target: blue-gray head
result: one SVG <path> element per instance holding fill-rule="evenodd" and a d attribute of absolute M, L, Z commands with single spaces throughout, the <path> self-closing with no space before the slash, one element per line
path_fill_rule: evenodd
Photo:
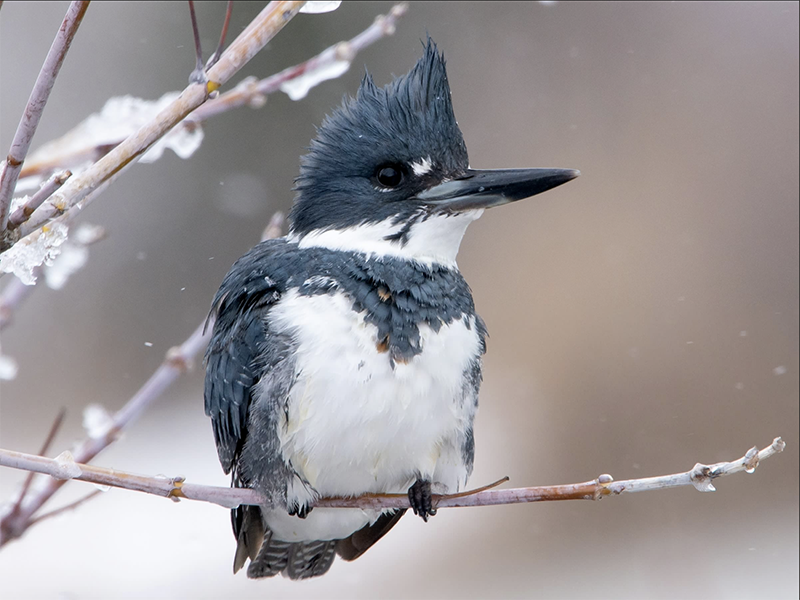
<path fill-rule="evenodd" d="M 528 169 L 479 171 L 470 169 L 466 146 L 454 115 L 444 58 L 429 38 L 423 55 L 411 71 L 381 89 L 366 74 L 355 98 L 346 99 L 342 106 L 325 119 L 302 162 L 296 185 L 297 196 L 290 216 L 292 237 L 306 245 L 402 256 L 429 262 L 453 262 L 466 226 L 487 208 L 532 196 L 577 177 L 578 171 L 559 169 Z"/>

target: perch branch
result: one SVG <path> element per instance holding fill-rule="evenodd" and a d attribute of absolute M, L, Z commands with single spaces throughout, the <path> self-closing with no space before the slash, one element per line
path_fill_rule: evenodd
<path fill-rule="evenodd" d="M 6 229 L 11 196 L 15 188 L 23 164 L 51 91 L 69 48 L 89 5 L 89 1 L 74 1 L 70 5 L 38 75 L 27 104 L 19 123 L 6 160 L 0 174 L 0 233 Z"/>
<path fill-rule="evenodd" d="M 781 438 L 775 438 L 771 445 L 759 451 L 755 446 L 738 460 L 710 465 L 696 464 L 690 471 L 664 476 L 617 481 L 605 474 L 592 481 L 574 484 L 496 490 L 483 488 L 467 494 L 434 495 L 434 508 L 462 507 L 580 499 L 595 500 L 624 493 L 654 490 L 685 486 L 692 486 L 701 491 L 714 491 L 712 480 L 743 471 L 752 473 L 761 461 L 783 451 L 785 444 Z M 266 499 L 254 490 L 245 488 L 227 488 L 187 483 L 183 477 L 163 478 L 145 476 L 78 463 L 68 451 L 53 459 L 0 449 L 0 466 L 29 470 L 50 475 L 60 482 L 70 479 L 149 493 L 177 500 L 181 498 L 210 502 L 230 508 L 243 504 L 267 504 Z M 368 494 L 352 498 L 322 498 L 315 503 L 316 507 L 377 509 L 409 508 L 407 494 Z"/>

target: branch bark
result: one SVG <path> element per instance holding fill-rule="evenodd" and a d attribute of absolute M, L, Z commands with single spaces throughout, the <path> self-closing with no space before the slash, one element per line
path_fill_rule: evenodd
<path fill-rule="evenodd" d="M 195 109 L 206 101 L 211 93 L 219 89 L 297 14 L 304 2 L 285 1 L 270 3 L 224 52 L 219 61 L 207 73 L 208 81 L 204 84 L 194 83 L 189 85 L 177 99 L 150 122 L 117 146 L 85 171 L 70 178 L 66 184 L 39 207 L 17 230 L 20 237 L 27 236 L 66 212 L 75 213 L 83 209 L 97 196 L 97 192 L 133 164 L 154 144 Z M 6 248 L 0 247 L 0 252 Z"/>
<path fill-rule="evenodd" d="M 65 170 L 54 174 L 41 186 L 39 190 L 29 197 L 27 201 L 9 216 L 7 226 L 9 230 L 16 228 L 27 220 L 35 210 L 57 190 L 72 176 L 71 171 Z"/>
<path fill-rule="evenodd" d="M 230 90 L 215 98 L 210 99 L 186 117 L 180 126 L 190 128 L 212 117 L 243 106 L 259 108 L 265 104 L 266 96 L 280 90 L 282 85 L 316 71 L 323 71 L 331 66 L 333 62 L 346 59 L 352 61 L 357 54 L 382 38 L 393 34 L 398 20 L 409 8 L 405 2 L 394 6 L 387 15 L 379 15 L 369 27 L 350 40 L 340 42 L 308 60 L 260 80 L 254 77 L 247 77 Z M 40 175 L 78 163 L 92 156 L 96 161 L 122 140 L 90 148 L 81 148 L 77 154 L 61 154 L 55 157 L 38 157 L 36 152 L 22 169 L 21 178 Z"/>
<path fill-rule="evenodd" d="M 0 235 L 6 230 L 11 195 L 15 188 L 24 161 L 48 99 L 67 52 L 88 8 L 89 1 L 74 1 L 70 5 L 41 69 L 22 116 L 0 175 Z"/>

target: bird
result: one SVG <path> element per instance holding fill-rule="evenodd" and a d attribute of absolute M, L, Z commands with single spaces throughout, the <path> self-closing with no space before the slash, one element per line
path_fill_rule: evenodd
<path fill-rule="evenodd" d="M 326 574 L 337 555 L 348 562 L 359 557 L 393 527 L 407 510 L 313 507 L 318 498 L 336 496 L 354 497 L 367 493 L 408 493 L 409 507 L 425 521 L 436 513 L 432 495 L 463 491 L 472 470 L 475 447 L 474 425 L 488 330 L 476 312 L 471 290 L 457 266 L 456 257 L 465 229 L 487 209 L 533 196 L 574 179 L 580 172 L 570 169 L 470 169 L 466 145 L 454 114 L 444 56 L 428 36 L 417 64 L 405 75 L 380 88 L 366 72 L 355 97 L 349 97 L 323 121 L 302 160 L 286 237 L 260 242 L 233 264 L 214 297 L 208 320 L 214 324 L 205 357 L 204 405 L 211 422 L 219 460 L 233 487 L 253 488 L 265 498 L 265 505 L 243 505 L 231 510 L 235 541 L 234 574 L 248 562 L 247 577 L 304 579 Z"/>

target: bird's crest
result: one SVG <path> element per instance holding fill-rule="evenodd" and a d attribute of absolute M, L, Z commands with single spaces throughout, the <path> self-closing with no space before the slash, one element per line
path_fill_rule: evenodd
<path fill-rule="evenodd" d="M 352 211 L 356 206 L 347 206 L 375 193 L 370 182 L 377 166 L 386 163 L 410 163 L 430 158 L 444 176 L 456 176 L 468 169 L 467 149 L 454 115 L 444 57 L 429 37 L 423 55 L 409 73 L 379 88 L 369 73 L 365 74 L 355 98 L 345 98 L 341 106 L 325 118 L 301 163 L 300 175 L 296 181 L 297 200 L 290 216 L 293 231 L 313 229 L 319 210 L 325 210 L 330 221 L 331 211 Z M 315 208 L 308 207 L 307 199 L 312 199 Z"/>

